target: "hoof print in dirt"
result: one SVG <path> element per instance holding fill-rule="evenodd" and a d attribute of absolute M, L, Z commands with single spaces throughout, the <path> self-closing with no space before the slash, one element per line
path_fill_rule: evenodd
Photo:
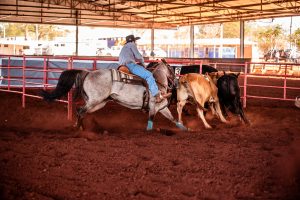
<path fill-rule="evenodd" d="M 171 136 L 175 135 L 175 132 L 171 130 L 165 129 L 160 129 L 160 132 L 162 135 Z"/>
<path fill-rule="evenodd" d="M 100 138 L 100 137 L 97 133 L 90 131 L 79 131 L 76 135 L 76 137 L 80 138 L 84 138 L 91 141 L 99 140 Z"/>

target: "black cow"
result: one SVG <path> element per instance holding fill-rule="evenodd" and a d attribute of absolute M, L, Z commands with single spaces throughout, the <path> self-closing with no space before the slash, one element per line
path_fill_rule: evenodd
<path fill-rule="evenodd" d="M 238 82 L 238 78 L 239 74 L 232 73 L 226 74 L 224 71 L 224 75 L 219 78 L 218 78 L 217 82 L 218 92 L 218 96 L 221 108 L 224 115 L 224 116 L 228 116 L 227 115 L 226 109 L 235 114 L 239 115 L 244 122 L 249 125 L 250 123 L 248 119 L 246 117 L 243 110 L 240 98 L 240 90 Z"/>
<path fill-rule="evenodd" d="M 182 66 L 180 71 L 180 75 L 182 75 L 190 73 L 199 73 L 200 71 L 200 66 L 198 65 L 191 65 L 187 66 Z M 217 72 L 218 70 L 213 67 L 209 65 L 202 65 L 202 74 L 213 72 Z"/>

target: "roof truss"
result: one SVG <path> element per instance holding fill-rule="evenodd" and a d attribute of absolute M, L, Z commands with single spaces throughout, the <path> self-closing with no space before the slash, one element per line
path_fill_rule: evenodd
<path fill-rule="evenodd" d="M 219 23 L 242 20 L 251 20 L 265 18 L 291 16 L 300 16 L 300 1 L 290 0 L 253 0 L 249 1 L 241 0 L 147 0 L 143 1 L 135 0 L 49 0 L 1 0 L 0 5 L 0 21 L 31 23 L 42 23 L 55 24 L 101 26 L 118 27 L 153 28 L 169 28 L 194 24 L 200 24 Z"/>

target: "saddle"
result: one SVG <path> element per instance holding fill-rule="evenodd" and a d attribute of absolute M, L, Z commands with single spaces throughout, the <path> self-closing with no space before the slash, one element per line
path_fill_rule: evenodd
<path fill-rule="evenodd" d="M 138 85 L 142 85 L 146 87 L 148 87 L 147 82 L 143 79 L 138 76 L 135 75 L 130 72 L 128 68 L 124 65 L 122 65 L 118 67 L 117 70 L 119 73 L 120 74 L 113 74 L 113 80 L 115 81 L 124 82 L 130 84 Z"/>
<path fill-rule="evenodd" d="M 120 66 L 116 69 L 118 70 L 112 70 L 112 77 L 113 81 L 123 82 L 127 84 L 140 85 L 142 85 L 147 88 L 143 95 L 143 102 L 142 109 L 145 110 L 149 110 L 149 102 L 150 98 L 149 87 L 146 81 L 138 76 L 135 75 L 130 72 L 127 66 L 123 65 Z"/>

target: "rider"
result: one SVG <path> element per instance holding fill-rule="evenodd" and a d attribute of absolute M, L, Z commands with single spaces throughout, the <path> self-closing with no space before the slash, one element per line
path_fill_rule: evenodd
<path fill-rule="evenodd" d="M 151 72 L 146 69 L 145 68 L 144 58 L 143 57 L 138 50 L 136 44 L 136 40 L 140 39 L 140 37 L 134 37 L 134 35 L 129 35 L 127 36 L 126 37 L 126 43 L 121 50 L 121 51 L 119 55 L 119 65 L 123 65 L 127 66 L 130 72 L 146 80 L 147 84 L 148 84 L 151 95 L 155 97 L 156 102 L 158 103 L 162 102 L 165 98 L 171 97 L 171 93 L 163 94 L 158 90 L 158 87 L 153 76 Z M 136 63 L 137 62 L 138 62 L 142 65 L 136 64 Z"/>

